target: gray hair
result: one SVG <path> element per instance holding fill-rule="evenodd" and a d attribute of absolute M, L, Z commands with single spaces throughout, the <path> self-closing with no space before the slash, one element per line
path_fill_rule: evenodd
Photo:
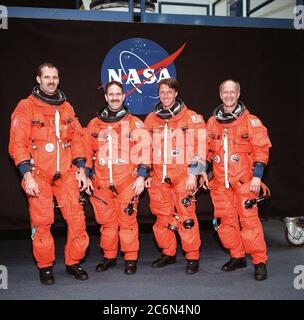
<path fill-rule="evenodd" d="M 219 92 L 221 92 L 223 86 L 226 82 L 230 81 L 234 83 L 235 84 L 238 91 L 240 94 L 241 89 L 240 87 L 240 83 L 238 81 L 231 79 L 226 79 L 228 80 L 224 80 L 220 85 L 219 88 Z"/>

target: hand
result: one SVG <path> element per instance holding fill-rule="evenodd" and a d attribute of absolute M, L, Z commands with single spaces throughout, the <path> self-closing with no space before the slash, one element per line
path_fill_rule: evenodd
<path fill-rule="evenodd" d="M 138 196 L 141 194 L 144 189 L 145 184 L 144 177 L 140 176 L 138 176 L 133 186 L 132 190 L 135 189 L 135 195 Z"/>
<path fill-rule="evenodd" d="M 261 182 L 261 179 L 257 177 L 253 177 L 250 184 L 250 191 L 256 194 L 259 194 Z"/>
<path fill-rule="evenodd" d="M 87 178 L 85 172 L 85 168 L 79 168 L 79 171 L 77 175 L 76 174 L 76 178 L 78 181 L 78 186 L 81 192 L 82 191 L 83 191 L 87 189 Z"/>
<path fill-rule="evenodd" d="M 200 180 L 200 184 L 204 190 L 210 189 L 209 188 L 209 183 L 207 174 L 204 171 L 201 175 Z"/>
<path fill-rule="evenodd" d="M 145 188 L 150 188 L 151 187 L 152 179 L 150 176 L 149 178 L 145 180 Z"/>
<path fill-rule="evenodd" d="M 32 176 L 30 172 L 28 172 L 24 174 L 24 181 L 25 191 L 28 196 L 34 197 L 38 197 L 40 192 L 38 185 L 36 181 Z"/>
<path fill-rule="evenodd" d="M 89 178 L 87 178 L 87 188 L 85 192 L 89 195 L 92 195 L 93 193 L 94 188 L 93 185 L 92 180 Z"/>
<path fill-rule="evenodd" d="M 189 174 L 186 181 L 186 190 L 193 190 L 195 188 L 196 180 L 196 176 L 191 174 Z"/>

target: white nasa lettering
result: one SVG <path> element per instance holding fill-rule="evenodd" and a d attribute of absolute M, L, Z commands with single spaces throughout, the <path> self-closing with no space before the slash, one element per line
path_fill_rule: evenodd
<path fill-rule="evenodd" d="M 131 82 L 135 84 L 140 84 L 141 82 L 137 72 L 136 69 L 129 69 L 128 77 L 126 83 L 129 84 Z"/>
<path fill-rule="evenodd" d="M 160 75 L 158 81 L 158 82 L 162 80 L 163 79 L 169 78 L 171 77 L 167 68 L 165 68 L 161 70 Z"/>
<path fill-rule="evenodd" d="M 144 69 L 143 73 L 143 77 L 146 79 L 145 84 L 152 84 L 156 82 L 158 82 L 157 83 L 163 79 L 170 78 L 171 76 L 167 68 L 162 69 L 159 73 L 159 77 L 157 78 L 156 74 L 154 69 L 146 68 L 148 69 Z M 132 83 L 133 84 L 139 84 L 142 82 L 136 69 L 129 69 L 128 72 L 127 77 L 126 84 Z M 122 83 L 122 69 L 114 70 L 116 69 L 108 69 L 108 76 L 109 82 L 113 80 L 118 81 Z"/>
<path fill-rule="evenodd" d="M 154 74 L 154 69 L 145 69 L 143 73 L 143 76 L 148 79 L 150 79 L 144 83 L 149 84 L 151 84 L 155 82 L 156 80 L 157 82 L 157 79 L 155 75 Z"/>
<path fill-rule="evenodd" d="M 108 69 L 108 76 L 109 82 L 113 80 L 116 81 L 122 82 L 122 69 L 118 69 L 119 74 L 117 74 L 115 69 Z"/>

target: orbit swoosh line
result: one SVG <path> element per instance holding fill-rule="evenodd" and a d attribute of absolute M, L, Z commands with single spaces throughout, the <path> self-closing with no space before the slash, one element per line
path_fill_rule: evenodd
<path fill-rule="evenodd" d="M 166 68 L 169 65 L 179 56 L 185 47 L 186 45 L 186 41 L 181 47 L 172 54 L 166 58 L 150 66 L 149 65 L 149 69 L 158 70 L 153 72 L 153 74 L 137 85 L 131 90 L 125 93 L 126 97 L 132 93 L 137 89 L 143 85 L 156 74 L 160 73 L 162 69 Z M 137 71 L 138 75 L 142 75 L 146 68 L 138 70 Z M 121 79 L 124 80 L 128 78 L 128 75 L 124 75 Z M 97 89 L 99 90 L 107 84 L 102 84 L 104 85 L 100 85 Z"/>

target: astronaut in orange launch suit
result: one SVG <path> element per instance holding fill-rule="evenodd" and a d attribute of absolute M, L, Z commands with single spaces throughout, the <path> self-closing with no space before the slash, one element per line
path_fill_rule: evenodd
<path fill-rule="evenodd" d="M 186 269 L 186 274 L 195 274 L 199 268 L 199 249 L 201 244 L 198 221 L 195 210 L 195 202 L 185 207 L 181 202 L 196 186 L 196 177 L 201 174 L 204 157 L 198 150 L 200 146 L 203 151 L 203 139 L 199 139 L 200 134 L 203 138 L 205 131 L 205 123 L 202 116 L 191 110 L 178 97 L 179 88 L 177 80 L 170 78 L 159 81 L 158 86 L 160 101 L 145 119 L 145 125 L 153 137 L 153 143 L 152 178 L 147 179 L 146 184 L 149 193 L 150 203 L 150 209 L 157 219 L 153 227 L 154 234 L 158 245 L 162 250 L 162 256 L 151 264 L 153 268 L 160 268 L 176 262 L 176 256 L 177 244 L 175 230 L 179 233 L 183 249 L 186 253 L 187 264 Z"/>
<path fill-rule="evenodd" d="M 226 80 L 221 84 L 219 92 L 223 103 L 215 109 L 213 115 L 207 122 L 208 161 L 212 163 L 214 180 L 210 183 L 215 218 L 220 218 L 218 233 L 223 245 L 230 250 L 231 259 L 221 267 L 223 271 L 232 271 L 238 268 L 243 268 L 247 265 L 245 256 L 246 252 L 252 256 L 252 261 L 255 267 L 255 280 L 265 280 L 267 276 L 266 264 L 267 260 L 267 251 L 261 223 L 258 214 L 257 205 L 247 209 L 244 202 L 258 196 L 261 187 L 264 168 L 268 164 L 270 142 L 266 128 L 258 118 L 250 113 L 243 103 L 238 100 L 240 95 L 240 84 L 233 80 Z"/>
<path fill-rule="evenodd" d="M 84 211 L 79 201 L 79 189 L 84 190 L 88 186 L 85 174 L 85 161 L 83 143 L 83 131 L 71 105 L 66 100 L 64 93 L 58 89 L 59 79 L 59 71 L 52 63 L 45 63 L 39 66 L 36 79 L 40 86 L 34 87 L 31 95 L 19 102 L 11 117 L 11 123 L 9 147 L 10 154 L 23 177 L 22 186 L 28 197 L 32 234 L 33 253 L 39 267 L 40 281 L 44 284 L 54 284 L 53 267 L 55 256 L 54 241 L 50 229 L 54 221 L 54 208 L 53 197 L 55 197 L 67 224 L 68 231 L 65 249 L 65 257 L 66 271 L 77 279 L 85 281 L 88 277 L 86 272 L 79 264 L 80 260 L 84 258 L 89 241 L 86 231 Z"/>
<path fill-rule="evenodd" d="M 93 191 L 90 200 L 94 210 L 96 220 L 101 226 L 100 246 L 103 250 L 104 256 L 102 260 L 96 267 L 96 272 L 102 272 L 116 265 L 119 241 L 121 250 L 124 254 L 125 264 L 125 273 L 129 275 L 137 272 L 137 264 L 139 247 L 137 213 L 138 197 L 144 189 L 144 182 L 149 173 L 150 134 L 144 129 L 144 123 L 138 118 L 132 115 L 124 105 L 125 96 L 121 82 L 111 81 L 105 85 L 105 98 L 108 104 L 105 108 L 103 108 L 97 117 L 91 120 L 86 129 L 85 136 L 85 145 L 88 176 L 92 176 L 89 180 L 89 194 Z"/>

